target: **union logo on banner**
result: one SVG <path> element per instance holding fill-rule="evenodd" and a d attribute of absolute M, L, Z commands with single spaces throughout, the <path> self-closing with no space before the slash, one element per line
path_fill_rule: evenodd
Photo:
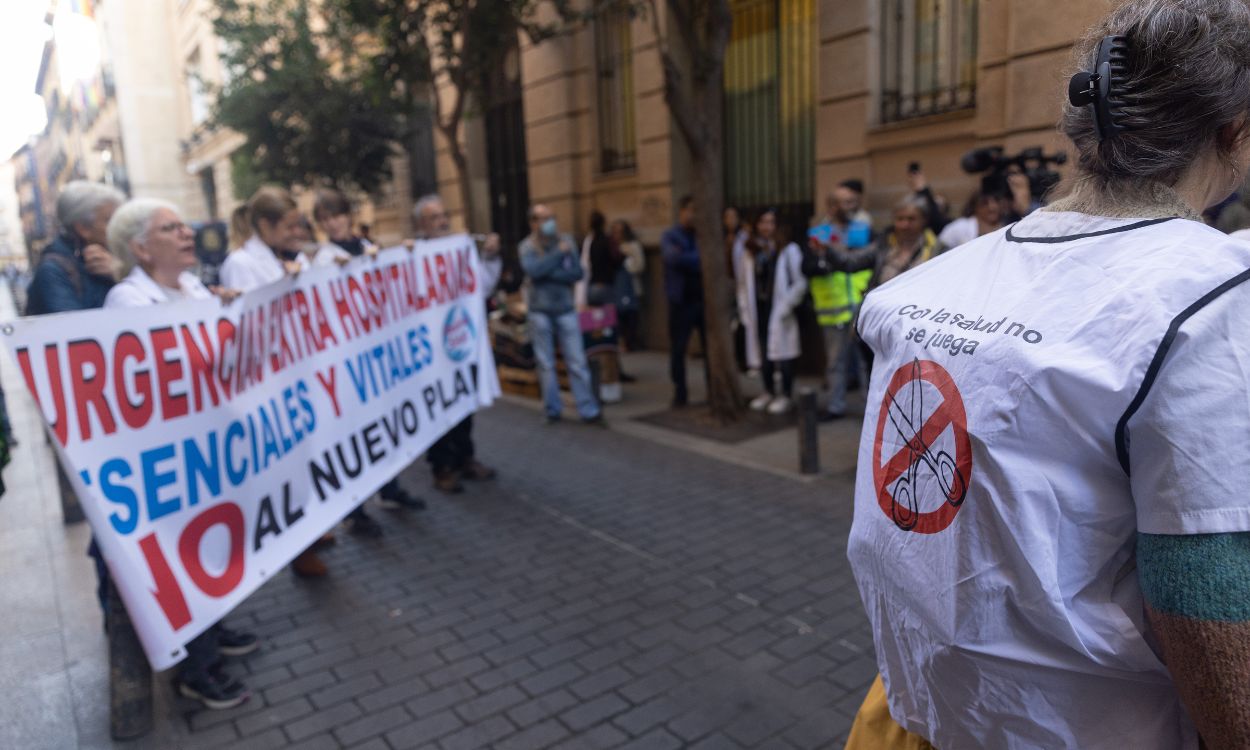
<path fill-rule="evenodd" d="M 474 354 L 476 337 L 473 321 L 462 304 L 455 304 L 448 313 L 445 321 L 443 338 L 444 348 L 449 359 L 453 362 L 459 363 Z"/>

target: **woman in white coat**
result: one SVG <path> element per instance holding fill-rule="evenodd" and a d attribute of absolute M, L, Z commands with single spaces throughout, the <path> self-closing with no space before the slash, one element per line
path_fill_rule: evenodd
<path fill-rule="evenodd" d="M 134 199 L 119 207 L 108 224 L 107 234 L 110 250 L 133 266 L 128 275 L 110 290 L 104 302 L 104 309 L 141 307 L 178 301 L 207 299 L 215 295 L 189 270 L 198 263 L 193 232 L 182 220 L 175 206 L 164 201 L 149 199 Z M 187 657 L 179 666 L 175 686 L 181 695 L 199 701 L 209 709 L 229 709 L 248 699 L 248 690 L 220 667 L 221 655 L 239 656 L 255 651 L 260 644 L 254 635 L 230 630 L 217 623 L 187 644 Z M 237 292 L 217 291 L 228 302 Z"/>
<path fill-rule="evenodd" d="M 254 232 L 242 247 L 231 252 L 221 267 L 220 276 L 224 286 L 244 292 L 248 292 L 309 267 L 309 263 L 299 246 L 301 216 L 294 201 L 285 189 L 273 187 L 264 187 L 257 191 L 248 202 L 247 214 L 250 225 Z"/>
<path fill-rule="evenodd" d="M 778 231 L 776 211 L 766 210 L 757 218 L 750 238 L 743 243 L 741 251 L 735 250 L 735 276 L 737 280 L 739 312 L 746 334 L 748 367 L 759 367 L 765 392 L 751 402 L 751 409 L 777 415 L 788 413 L 793 405 L 793 390 L 796 361 L 800 353 L 800 337 L 797 312 L 807 292 L 807 282 L 801 270 L 802 253 L 797 244 L 789 242 L 788 232 Z M 776 380 L 779 373 L 781 382 L 779 390 Z"/>

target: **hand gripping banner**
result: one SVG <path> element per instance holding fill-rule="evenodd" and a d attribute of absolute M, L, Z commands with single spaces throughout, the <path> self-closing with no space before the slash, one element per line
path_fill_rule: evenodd
<path fill-rule="evenodd" d="M 165 669 L 185 656 L 184 645 L 221 618 L 468 415 L 491 402 L 500 392 L 488 338 L 476 248 L 464 235 L 389 250 L 339 267 L 317 268 L 259 289 L 223 306 L 217 299 L 138 308 L 99 310 L 22 319 L 5 328 L 3 336 L 35 398 L 153 668 Z"/>

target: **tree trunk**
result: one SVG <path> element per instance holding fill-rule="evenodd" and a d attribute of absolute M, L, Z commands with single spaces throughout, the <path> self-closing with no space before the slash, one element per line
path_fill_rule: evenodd
<path fill-rule="evenodd" d="M 449 139 L 449 153 L 456 171 L 459 185 L 464 226 L 467 232 L 470 229 L 474 215 L 473 195 L 467 158 L 459 142 L 453 135 Z"/>
<path fill-rule="evenodd" d="M 702 120 L 703 144 L 693 155 L 691 180 L 695 209 L 695 224 L 701 263 L 704 294 L 708 380 L 708 404 L 713 416 L 724 423 L 742 418 L 744 406 L 731 329 L 731 303 L 733 292 L 723 247 L 721 214 L 724 206 L 724 182 L 722 146 L 723 68 L 718 66 L 703 79 L 694 81 L 692 97 L 698 117 Z"/>

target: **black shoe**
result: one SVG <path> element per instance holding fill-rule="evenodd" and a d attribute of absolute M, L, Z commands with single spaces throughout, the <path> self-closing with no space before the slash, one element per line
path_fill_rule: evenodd
<path fill-rule="evenodd" d="M 818 422 L 825 423 L 831 422 L 842 419 L 847 415 L 844 412 L 838 413 L 827 411 L 821 411 L 817 418 Z"/>
<path fill-rule="evenodd" d="M 223 684 L 209 674 L 192 677 L 181 677 L 176 680 L 177 692 L 184 697 L 198 701 L 207 708 L 213 710 L 224 710 L 236 707 L 247 701 L 251 695 L 241 683 Z"/>
<path fill-rule="evenodd" d="M 378 503 L 382 508 L 389 510 L 402 510 L 417 511 L 424 510 L 427 506 L 424 500 L 411 494 L 401 488 L 396 488 L 380 496 Z"/>
<path fill-rule="evenodd" d="M 260 645 L 259 639 L 253 634 L 229 629 L 219 625 L 216 630 L 219 653 L 226 656 L 237 657 L 248 655 L 258 650 Z"/>
<path fill-rule="evenodd" d="M 364 513 L 359 513 L 348 517 L 348 531 L 354 535 L 370 539 L 375 539 L 380 538 L 383 534 L 383 530 L 380 524 Z"/>
<path fill-rule="evenodd" d="M 208 666 L 208 672 L 211 677 L 227 689 L 243 688 L 243 683 L 239 680 L 231 675 L 226 671 L 223 659 L 219 659 Z"/>
<path fill-rule="evenodd" d="M 682 408 L 688 405 L 688 396 L 684 393 L 675 394 L 670 405 L 674 408 Z"/>
<path fill-rule="evenodd" d="M 548 425 L 553 425 L 559 423 L 561 420 L 561 416 L 557 414 L 557 415 L 546 414 L 545 417 L 545 423 Z"/>
<path fill-rule="evenodd" d="M 623 372 L 619 372 L 619 381 L 626 384 L 638 382 L 636 377 Z"/>
<path fill-rule="evenodd" d="M 608 428 L 608 423 L 601 413 L 591 418 L 582 418 L 582 423 L 588 426 L 593 426 L 603 428 Z"/>

